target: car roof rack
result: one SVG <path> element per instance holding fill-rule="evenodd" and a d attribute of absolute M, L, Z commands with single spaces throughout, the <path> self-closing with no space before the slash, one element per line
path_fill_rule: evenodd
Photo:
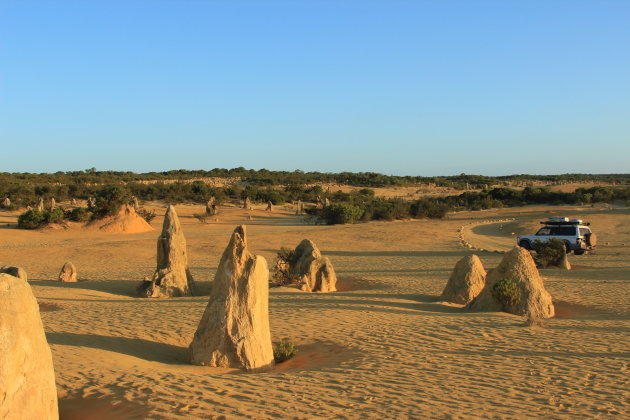
<path fill-rule="evenodd" d="M 541 221 L 540 224 L 547 225 L 581 225 L 590 226 L 590 223 L 586 223 L 582 221 L 584 220 L 578 219 L 570 219 L 566 217 L 552 217 L 545 221 Z"/>

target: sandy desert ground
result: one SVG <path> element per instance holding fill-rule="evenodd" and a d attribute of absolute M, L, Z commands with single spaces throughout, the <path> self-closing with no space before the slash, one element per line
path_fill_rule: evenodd
<path fill-rule="evenodd" d="M 135 298 L 136 284 L 155 269 L 156 240 L 162 221 L 160 216 L 151 223 L 156 231 L 136 234 L 115 234 L 83 229 L 28 231 L 14 229 L 16 213 L 0 212 L 0 263 L 25 267 L 41 308 L 44 325 L 53 354 L 62 419 L 207 418 L 563 418 L 628 416 L 630 347 L 630 209 L 605 209 L 585 207 L 532 207 L 451 214 L 443 221 L 420 220 L 333 226 L 310 225 L 286 207 L 266 214 L 262 205 L 252 211 L 224 207 L 218 221 L 202 223 L 192 216 L 203 206 L 176 206 L 187 238 L 191 270 L 205 295 L 157 300 Z M 187 365 L 184 355 L 204 309 L 218 260 L 236 224 L 247 224 L 250 250 L 272 261 L 280 246 L 292 247 L 309 237 L 331 258 L 340 279 L 340 292 L 328 294 L 309 294 L 288 288 L 273 288 L 270 293 L 270 316 L 273 341 L 288 338 L 300 346 L 298 356 L 266 373 L 250 374 L 230 370 Z M 524 327 L 522 318 L 502 313 L 471 313 L 458 306 L 437 301 L 457 259 L 476 252 L 488 269 L 499 263 L 501 253 L 467 249 L 460 244 L 458 229 L 473 247 L 499 251 L 511 249 L 516 235 L 534 230 L 538 220 L 554 215 L 578 216 L 591 222 L 602 246 L 586 256 L 570 256 L 574 271 L 540 270 L 556 305 L 557 317 L 544 322 L 544 327 Z M 80 283 L 64 285 L 55 281 L 63 262 L 70 260 L 78 267 Z M 153 202 L 162 216 L 165 208 Z"/>

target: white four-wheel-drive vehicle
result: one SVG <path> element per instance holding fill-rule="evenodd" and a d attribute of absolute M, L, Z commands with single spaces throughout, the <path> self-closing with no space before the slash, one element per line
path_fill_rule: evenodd
<path fill-rule="evenodd" d="M 545 242 L 553 238 L 561 239 L 565 244 L 567 253 L 573 252 L 577 255 L 581 255 L 587 250 L 592 249 L 596 247 L 597 241 L 596 235 L 590 230 L 590 223 L 586 223 L 579 219 L 571 219 L 564 217 L 555 217 L 542 222 L 543 226 L 535 235 L 527 236 L 517 237 L 517 244 L 522 247 L 528 250 L 534 249 L 535 241 Z"/>

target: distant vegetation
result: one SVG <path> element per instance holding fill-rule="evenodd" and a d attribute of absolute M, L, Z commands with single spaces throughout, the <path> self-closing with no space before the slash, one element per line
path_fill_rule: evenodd
<path fill-rule="evenodd" d="M 80 199 L 95 198 L 97 204 L 90 212 L 78 210 L 64 217 L 71 220 L 84 221 L 91 217 L 102 217 L 113 214 L 123 203 L 128 203 L 132 195 L 143 201 L 163 200 L 171 204 L 184 202 L 205 203 L 213 195 L 218 204 L 230 200 L 241 200 L 246 197 L 253 201 L 264 202 L 270 201 L 275 205 L 298 201 L 315 203 L 318 197 L 329 199 L 332 205 L 326 208 L 306 207 L 307 212 L 331 224 L 375 220 L 389 220 L 413 218 L 443 218 L 447 212 L 461 210 L 476 210 L 533 204 L 580 204 L 621 201 L 628 202 L 630 198 L 630 175 L 593 175 L 577 174 L 555 175 L 518 175 L 495 177 L 462 174 L 448 177 L 409 177 L 391 176 L 373 173 L 332 173 L 269 171 L 264 169 L 257 171 L 238 168 L 234 169 L 214 169 L 210 171 L 188 171 L 184 170 L 141 174 L 91 170 L 72 172 L 59 172 L 52 174 L 0 173 L 0 197 L 11 197 L 12 207 L 34 206 L 40 197 L 62 201 L 74 198 Z M 402 186 L 421 186 L 421 184 L 449 187 L 456 189 L 480 189 L 442 197 L 427 197 L 415 200 L 377 198 L 371 187 Z M 520 190 L 503 185 L 523 185 L 541 182 L 586 182 L 615 183 L 615 186 L 599 186 L 578 189 L 573 192 L 551 191 L 548 187 L 528 186 Z M 351 192 L 331 191 L 322 189 L 321 183 L 334 183 L 365 187 Z M 238 178 L 240 182 L 228 182 L 222 187 L 213 187 L 198 178 Z M 32 213 L 24 219 L 23 225 L 34 225 L 39 220 L 56 219 L 54 215 Z"/>

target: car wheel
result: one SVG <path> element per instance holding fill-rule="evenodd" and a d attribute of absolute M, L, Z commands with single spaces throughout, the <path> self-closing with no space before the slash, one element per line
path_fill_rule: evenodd
<path fill-rule="evenodd" d="M 565 244 L 566 254 L 570 254 L 572 250 L 570 244 L 567 242 L 565 242 Z"/>
<path fill-rule="evenodd" d="M 524 240 L 519 242 L 519 246 L 529 251 L 533 249 L 532 248 L 531 245 L 529 241 Z"/>

